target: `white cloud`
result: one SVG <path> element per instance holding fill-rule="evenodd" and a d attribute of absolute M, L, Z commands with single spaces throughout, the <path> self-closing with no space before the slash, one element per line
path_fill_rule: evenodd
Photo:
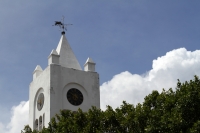
<path fill-rule="evenodd" d="M 5 130 L 5 125 L 4 124 L 0 122 L 0 133 L 5 133 L 6 129 Z"/>
<path fill-rule="evenodd" d="M 0 122 L 0 133 L 14 133 L 21 132 L 21 130 L 25 127 L 23 126 L 28 124 L 28 120 L 29 106 L 29 101 L 25 102 L 26 101 L 22 101 L 18 106 L 13 106 L 11 110 L 12 114 L 10 121 L 7 125 L 4 125 L 4 124 Z"/>
<path fill-rule="evenodd" d="M 101 90 L 101 108 L 104 109 L 106 108 L 106 105 L 110 105 L 114 108 L 119 107 L 122 103 L 123 100 L 127 101 L 127 102 L 135 105 L 140 102 L 141 103 L 142 103 L 145 96 L 152 92 L 152 90 L 158 90 L 160 93 L 164 87 L 167 91 L 170 88 L 174 88 L 176 87 L 177 79 L 180 79 L 182 83 L 183 82 L 187 80 L 193 79 L 194 75 L 200 75 L 200 50 L 192 51 L 194 52 L 188 51 L 184 48 L 179 48 L 166 53 L 166 55 L 159 57 L 155 60 L 153 60 L 152 68 L 149 72 L 144 75 L 132 74 L 130 72 L 126 71 L 116 75 L 109 81 L 102 84 L 100 88 Z"/>
<path fill-rule="evenodd" d="M 178 78 L 183 82 L 186 80 L 192 79 L 194 75 L 200 75 L 200 50 L 192 51 L 194 52 L 188 51 L 184 48 L 180 48 L 166 53 L 166 55 L 160 57 L 153 61 L 152 69 L 144 75 L 132 74 L 130 72 L 126 71 L 116 75 L 109 81 L 102 84 L 100 88 L 101 88 L 101 109 L 105 109 L 106 105 L 110 105 L 115 108 L 122 104 L 122 101 L 125 100 L 129 103 L 137 105 L 136 104 L 143 101 L 144 97 L 150 93 L 154 90 L 162 91 L 162 87 L 168 89 L 171 87 L 175 88 Z M 10 122 L 6 125 L 0 122 L 0 133 L 13 133 L 20 132 L 28 122 L 29 102 L 22 101 L 18 106 L 14 106 L 11 110 L 12 114 Z"/>

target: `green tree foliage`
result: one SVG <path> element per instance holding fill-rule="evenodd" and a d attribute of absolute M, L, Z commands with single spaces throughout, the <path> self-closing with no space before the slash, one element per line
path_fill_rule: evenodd
<path fill-rule="evenodd" d="M 49 124 L 48 128 L 43 128 L 43 130 L 39 132 L 34 130 L 33 132 L 28 126 L 25 126 L 24 131 L 26 133 L 90 133 L 152 133 L 200 133 L 200 82 L 199 78 L 195 75 L 194 79 L 188 82 L 182 83 L 178 80 L 177 86 L 175 90 L 170 89 L 167 91 L 163 90 L 160 94 L 158 91 L 154 91 L 150 94 L 144 98 L 143 104 L 139 104 L 134 107 L 133 105 L 129 104 L 124 101 L 122 105 L 118 108 L 114 109 L 110 106 L 107 106 L 107 110 L 103 111 L 94 107 L 93 107 L 87 112 L 83 112 L 79 109 L 76 113 L 68 110 L 62 110 L 59 114 L 52 118 Z"/>

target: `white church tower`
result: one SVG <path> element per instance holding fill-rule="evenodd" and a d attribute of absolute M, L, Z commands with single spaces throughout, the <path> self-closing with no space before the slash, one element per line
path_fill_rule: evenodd
<path fill-rule="evenodd" d="M 48 66 L 43 70 L 38 64 L 33 73 L 33 80 L 30 84 L 29 93 L 29 126 L 33 129 L 41 130 L 44 126 L 47 127 L 52 117 L 54 117 L 60 110 L 65 109 L 76 111 L 80 108 L 84 111 L 86 111 L 92 107 L 90 106 L 95 106 L 100 109 L 100 101 L 99 78 L 99 74 L 95 70 L 95 64 L 90 57 L 88 58 L 84 66 L 84 70 L 81 69 L 80 65 L 73 52 L 65 36 L 65 32 L 62 32 L 62 35 L 56 50 L 52 50 L 48 58 Z"/>

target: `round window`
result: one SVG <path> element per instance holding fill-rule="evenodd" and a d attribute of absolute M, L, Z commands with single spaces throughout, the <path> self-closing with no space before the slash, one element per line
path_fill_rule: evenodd
<path fill-rule="evenodd" d="M 83 96 L 81 92 L 77 89 L 75 88 L 70 89 L 67 93 L 67 98 L 70 103 L 75 106 L 77 106 L 81 104 L 82 104 L 83 100 Z"/>

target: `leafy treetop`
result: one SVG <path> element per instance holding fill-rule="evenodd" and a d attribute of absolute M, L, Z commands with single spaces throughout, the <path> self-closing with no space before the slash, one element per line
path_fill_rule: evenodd
<path fill-rule="evenodd" d="M 77 112 L 73 112 L 69 110 L 61 110 L 59 114 L 52 118 L 47 128 L 43 128 L 42 131 L 33 131 L 29 126 L 25 126 L 24 133 L 103 133 L 101 132 L 108 133 L 167 133 L 199 133 L 200 131 L 200 80 L 196 75 L 193 80 L 187 81 L 184 83 L 182 83 L 178 80 L 177 86 L 175 90 L 170 89 L 167 91 L 163 90 L 160 94 L 158 91 L 154 91 L 150 94 L 144 98 L 143 104 L 138 103 L 135 107 L 131 104 L 127 104 L 124 100 L 122 105 L 118 108 L 114 109 L 109 105 L 105 111 L 93 107 L 86 112 L 83 112 L 80 108 Z"/>

